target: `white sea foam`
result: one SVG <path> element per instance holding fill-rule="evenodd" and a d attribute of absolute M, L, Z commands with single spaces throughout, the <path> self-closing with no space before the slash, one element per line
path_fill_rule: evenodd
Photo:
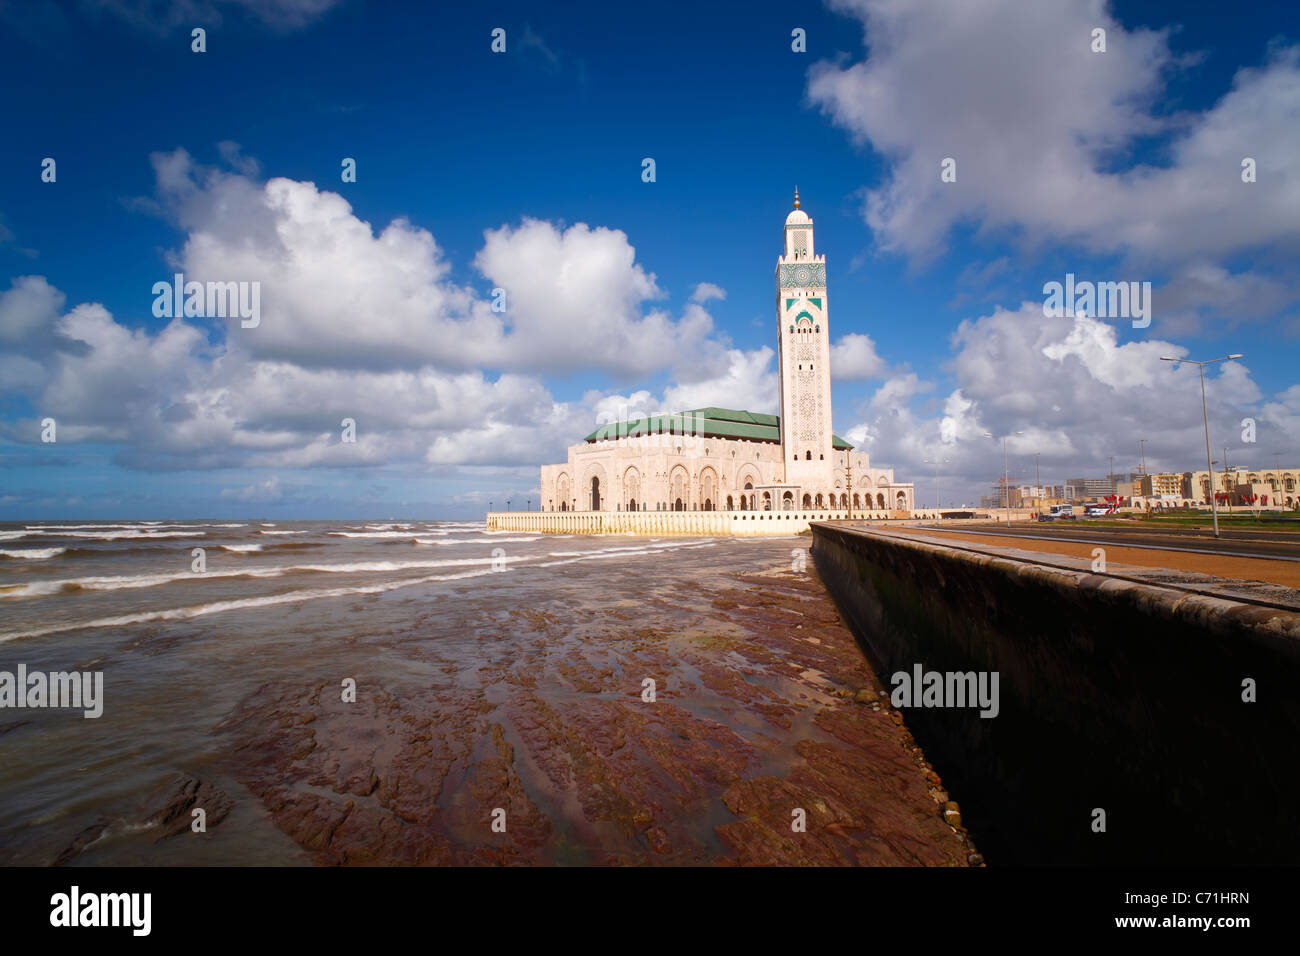
<path fill-rule="evenodd" d="M 326 532 L 331 536 L 339 536 L 351 538 L 410 538 L 414 536 L 414 532 L 394 531 L 374 531 L 370 532 L 362 531 L 344 531 L 340 532 Z"/>
<path fill-rule="evenodd" d="M 305 534 L 310 532 L 303 530 L 278 530 L 274 531 L 260 530 L 256 532 L 261 535 L 270 535 L 279 536 Z"/>
<path fill-rule="evenodd" d="M 45 580 L 16 585 L 0 591 L 0 599 L 21 599 L 47 596 L 66 590 L 77 589 L 94 591 L 145 588 L 160 586 L 179 581 L 197 582 L 207 578 L 219 578 L 236 576 L 277 577 L 285 573 L 279 568 L 250 568 L 236 570 L 214 569 L 201 573 L 190 572 L 166 574 L 101 576 Z"/>
<path fill-rule="evenodd" d="M 120 523 L 72 524 L 50 525 L 46 524 L 24 525 L 29 530 L 82 530 L 105 529 L 119 529 L 144 527 L 144 525 L 134 522 L 129 523 Z"/>
<path fill-rule="evenodd" d="M 46 530 L 33 530 L 21 532 L 0 532 L 7 539 L 14 537 L 37 536 L 67 537 L 109 541 L 141 539 L 157 539 L 206 536 L 206 532 L 201 530 L 189 531 L 155 531 L 151 529 L 124 529 L 116 531 Z"/>
<path fill-rule="evenodd" d="M 675 540 L 656 545 L 643 545 L 615 546 L 586 550 L 551 552 L 547 556 L 558 558 L 583 557 L 595 554 L 606 555 L 615 555 L 654 553 L 665 550 L 672 550 L 700 545 L 699 541 L 689 539 L 680 541 Z"/>
<path fill-rule="evenodd" d="M 180 581 L 196 584 L 206 579 L 237 577 L 272 578 L 294 573 L 385 573 L 401 571 L 489 565 L 495 561 L 509 563 L 526 560 L 523 556 L 497 558 L 490 557 L 420 561 L 385 561 L 353 562 L 334 564 L 286 565 L 263 567 L 211 568 L 201 573 L 187 571 L 165 574 L 99 576 L 43 580 L 14 585 L 0 590 L 0 599 L 9 600 L 47 596 L 64 590 L 77 589 L 96 591 L 158 587 Z"/>
<path fill-rule="evenodd" d="M 497 573 L 491 569 L 444 575 L 436 575 L 372 585 L 323 589 L 309 589 L 259 597 L 230 600 L 183 608 L 145 612 L 83 622 L 67 622 L 30 631 L 0 632 L 0 644 L 16 639 L 39 637 L 72 630 L 119 627 L 156 621 L 187 620 L 202 616 L 226 611 L 308 601 L 317 599 L 362 594 L 375 594 L 420 584 L 477 577 Z"/>
<path fill-rule="evenodd" d="M 238 577 L 272 578 L 295 572 L 322 573 L 379 573 L 446 568 L 463 569 L 453 573 L 416 576 L 367 584 L 302 589 L 276 594 L 219 601 L 181 608 L 140 612 L 80 622 L 67 621 L 30 630 L 0 631 L 0 643 L 73 630 L 123 626 L 156 621 L 184 620 L 230 610 L 263 607 L 358 594 L 376 594 L 421 584 L 484 576 L 498 572 L 501 560 L 513 564 L 515 571 L 526 571 L 532 567 L 549 567 L 584 561 L 617 560 L 632 557 L 660 555 L 668 551 L 715 547 L 714 540 L 671 540 L 657 546 L 609 547 L 592 550 L 551 553 L 556 560 L 536 562 L 537 555 L 451 559 L 428 561 L 380 561 L 222 569 L 212 569 L 203 574 L 181 573 L 162 575 L 107 576 L 34 582 L 0 590 L 0 598 L 33 597 L 57 592 L 69 586 L 93 590 L 152 587 L 182 580 L 192 584 L 205 578 Z"/>
<path fill-rule="evenodd" d="M 698 544 L 673 545 L 656 548 L 628 549 L 615 554 L 607 553 L 585 553 L 577 552 L 569 553 L 575 555 L 565 559 L 538 563 L 530 566 L 537 567 L 550 567 L 585 561 L 661 554 L 666 551 L 675 550 L 689 550 L 693 549 L 715 547 L 715 542 L 705 542 Z"/>
<path fill-rule="evenodd" d="M 217 546 L 222 550 L 239 553 L 261 552 L 263 546 L 259 544 L 252 544 L 250 545 L 223 545 Z"/>
<path fill-rule="evenodd" d="M 45 560 L 57 556 L 66 552 L 67 548 L 49 548 L 45 549 L 0 550 L 0 557 L 27 560 Z"/>
<path fill-rule="evenodd" d="M 242 523 L 208 523 L 198 522 L 176 523 L 165 523 L 158 521 L 151 522 L 136 522 L 69 524 L 52 525 L 48 524 L 27 525 L 23 526 L 30 531 L 102 530 L 134 530 L 151 531 L 163 529 L 187 529 L 207 527 L 224 528 L 234 528 L 247 527 Z"/>
<path fill-rule="evenodd" d="M 433 540 L 427 540 L 419 538 L 414 539 L 417 544 L 431 546 L 436 545 L 467 544 L 482 544 L 489 543 L 493 544 L 527 542 L 539 540 L 539 536 L 519 537 L 495 538 L 487 541 L 481 538 L 449 538 Z"/>

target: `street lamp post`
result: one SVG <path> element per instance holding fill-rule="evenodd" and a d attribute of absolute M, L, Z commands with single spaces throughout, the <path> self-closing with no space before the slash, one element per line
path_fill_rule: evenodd
<path fill-rule="evenodd" d="M 1204 369 L 1206 365 L 1213 364 L 1224 361 L 1243 358 L 1243 353 L 1234 353 L 1223 357 L 1201 362 L 1191 360 L 1169 357 L 1161 357 L 1161 361 L 1170 361 L 1176 363 L 1184 362 L 1197 365 L 1199 369 L 1203 409 L 1203 419 L 1206 445 L 1207 467 L 1209 474 L 1209 492 L 1207 496 L 1210 500 L 1212 515 L 1214 534 L 1216 538 L 1220 537 L 1217 516 L 1217 504 L 1214 494 L 1214 476 L 1211 458 L 1209 433 L 1208 428 L 1208 411 L 1206 402 L 1204 380 Z"/>
<path fill-rule="evenodd" d="M 936 478 L 936 509 L 942 509 L 940 489 L 940 464 L 951 463 L 951 459 L 936 459 L 934 460 L 924 459 L 922 463 L 931 463 L 935 464 Z"/>
<path fill-rule="evenodd" d="M 1009 474 L 1007 452 L 1007 440 L 1009 436 L 1002 436 L 1002 442 L 1004 457 L 1004 467 L 1003 490 L 1004 509 L 1006 513 L 1008 528 L 1011 524 L 1009 506 Z M 984 433 L 985 437 L 990 438 L 996 438 L 992 433 Z M 1017 431 L 1011 434 L 1018 436 L 1023 435 L 1024 431 Z"/>

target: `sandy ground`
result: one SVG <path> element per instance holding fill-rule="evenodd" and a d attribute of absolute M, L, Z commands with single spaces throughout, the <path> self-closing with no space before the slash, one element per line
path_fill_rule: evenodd
<path fill-rule="evenodd" d="M 1112 563 L 1200 573 L 1220 577 L 1259 581 L 1300 589 L 1300 562 L 1249 558 L 1125 547 L 1116 544 L 1076 543 L 945 531 L 932 533 L 933 538 L 958 539 L 977 545 L 1005 547 L 1047 554 L 1058 554 L 1091 559 L 1093 550 L 1098 547 L 1104 547 L 1107 561 Z M 892 528 L 889 530 L 920 534 L 926 533 L 922 528 Z M 1183 540 L 1184 545 L 1194 546 L 1194 540 Z"/>

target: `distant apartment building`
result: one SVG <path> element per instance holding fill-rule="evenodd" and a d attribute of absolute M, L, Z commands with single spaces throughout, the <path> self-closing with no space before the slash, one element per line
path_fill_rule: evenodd
<path fill-rule="evenodd" d="M 1152 498 L 1164 496 L 1183 496 L 1183 475 L 1178 473 L 1154 473 L 1142 476 L 1138 484 L 1138 493 L 1145 497 Z"/>
<path fill-rule="evenodd" d="M 1049 486 L 1028 485 L 1012 486 L 1012 507 L 1040 507 L 1044 502 L 1052 500 Z"/>
<path fill-rule="evenodd" d="M 1077 478 L 1067 480 L 1067 485 L 1073 486 L 1073 499 L 1098 499 L 1114 493 L 1114 486 L 1110 477 L 1102 478 Z"/>

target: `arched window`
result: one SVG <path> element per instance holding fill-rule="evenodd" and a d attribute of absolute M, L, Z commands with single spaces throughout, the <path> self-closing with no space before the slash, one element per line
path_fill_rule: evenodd
<path fill-rule="evenodd" d="M 804 493 L 802 501 L 802 506 L 803 510 L 809 510 L 812 506 L 812 499 L 810 494 Z"/>
<path fill-rule="evenodd" d="M 809 450 L 807 451 L 806 452 L 806 460 L 811 460 L 811 451 Z"/>

